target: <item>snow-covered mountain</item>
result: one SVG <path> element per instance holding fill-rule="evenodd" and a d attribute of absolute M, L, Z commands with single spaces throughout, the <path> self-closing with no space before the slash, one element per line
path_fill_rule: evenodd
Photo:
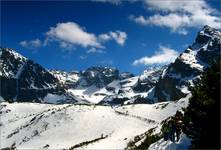
<path fill-rule="evenodd" d="M 183 97 L 188 93 L 189 93 L 188 88 L 189 86 L 193 86 L 194 84 L 199 78 L 202 72 L 210 65 L 212 61 L 216 60 L 220 56 L 221 46 L 221 32 L 215 29 L 208 26 L 204 26 L 204 28 L 198 33 L 194 43 L 190 46 L 182 53 L 180 55 L 173 63 L 169 64 L 168 68 L 164 71 L 155 87 L 154 92 L 154 97 L 159 101 L 177 100 Z"/>
<path fill-rule="evenodd" d="M 186 96 L 189 92 L 188 87 L 194 86 L 204 69 L 210 65 L 210 61 L 214 60 L 220 55 L 221 39 L 221 32 L 206 25 L 197 35 L 195 42 L 184 51 L 175 61 L 166 66 L 151 68 L 146 69 L 141 75 L 135 76 L 128 72 L 121 73 L 117 68 L 111 67 L 91 67 L 85 70 L 77 72 L 77 71 L 68 72 L 56 70 L 52 70 L 48 71 L 38 64 L 24 57 L 11 49 L 3 48 L 0 49 L 1 55 L 0 61 L 2 68 L 0 72 L 1 82 L 1 91 L 0 96 L 7 101 L 11 100 L 18 101 L 32 101 L 36 102 L 63 103 L 89 103 L 107 105 L 139 103 L 153 103 L 161 101 L 176 100 Z"/>
<path fill-rule="evenodd" d="M 150 103 L 146 98 L 148 90 L 154 87 L 160 76 L 162 72 L 165 67 L 152 68 L 144 71 L 140 76 L 134 76 L 133 74 L 126 72 L 120 73 L 116 68 L 106 67 L 91 67 L 86 70 L 78 72 L 70 72 L 70 73 L 62 71 L 51 71 L 60 82 L 66 87 L 68 92 L 72 95 L 73 98 L 79 101 L 85 101 L 89 103 L 110 104 L 118 104 L 139 103 Z"/>
<path fill-rule="evenodd" d="M 71 97 L 66 94 L 64 87 L 62 87 L 58 80 L 50 73 L 40 65 L 28 59 L 11 49 L 5 48 L 0 48 L 0 63 L 1 69 L 0 73 L 1 89 L 0 95 L 4 100 L 22 102 L 22 101 L 29 102 L 39 102 L 54 103 L 54 99 L 58 103 L 64 100 L 67 102 L 70 101 L 75 101 Z"/>
<path fill-rule="evenodd" d="M 83 71 L 78 72 L 76 71 L 68 72 L 57 70 L 49 70 L 45 69 L 40 65 L 30 60 L 11 49 L 5 48 L 1 48 L 1 63 L 2 69 L 0 73 L 1 81 L 1 92 L 0 96 L 7 101 L 17 101 L 51 103 L 85 103 L 116 104 L 131 103 L 147 103 L 149 102 L 145 99 L 147 91 L 155 85 L 162 71 L 162 69 L 157 68 L 146 71 L 140 76 L 134 76 L 133 74 L 126 72 L 120 73 L 116 68 L 110 67 L 91 67 Z"/>
<path fill-rule="evenodd" d="M 186 96 L 189 92 L 188 88 L 195 85 L 193 84 L 199 79 L 202 72 L 209 66 L 211 61 L 215 60 L 220 54 L 221 40 L 221 32 L 215 29 L 208 26 L 204 26 L 202 30 L 198 33 L 195 40 L 193 44 L 186 49 L 175 61 L 166 66 L 151 68 L 149 68 L 143 72 L 140 76 L 135 76 L 129 73 L 120 73 L 116 68 L 100 67 L 91 67 L 84 71 L 78 73 L 74 72 L 74 80 L 72 73 L 66 73 L 66 80 L 71 81 L 72 85 L 66 84 L 68 91 L 75 99 L 80 100 L 84 100 L 90 103 L 109 104 L 119 104 L 142 103 L 153 103 L 159 101 L 177 100 L 181 98 Z M 63 82 L 63 79 L 57 78 L 60 80 Z"/>

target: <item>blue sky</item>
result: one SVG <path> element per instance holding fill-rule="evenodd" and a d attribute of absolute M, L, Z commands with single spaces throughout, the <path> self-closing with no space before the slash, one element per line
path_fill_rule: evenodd
<path fill-rule="evenodd" d="M 147 66 L 163 65 L 173 61 L 179 53 L 183 51 L 188 45 L 192 43 L 197 33 L 203 26 L 207 24 L 213 27 L 220 29 L 220 13 L 219 11 L 220 1 L 217 0 L 209 1 L 198 0 L 185 2 L 179 1 L 174 2 L 170 0 L 164 1 L 157 1 L 149 0 L 136 2 L 136 0 L 124 2 L 117 0 L 112 1 L 108 0 L 96 0 L 92 1 L 75 2 L 77 1 L 55 2 L 50 1 L 46 2 L 33 1 L 15 2 L 1 2 L 1 46 L 15 49 L 20 53 L 49 69 L 59 69 L 68 71 L 75 70 L 83 70 L 91 66 L 113 66 L 119 68 L 120 71 L 128 71 L 137 74 L 141 73 Z"/>

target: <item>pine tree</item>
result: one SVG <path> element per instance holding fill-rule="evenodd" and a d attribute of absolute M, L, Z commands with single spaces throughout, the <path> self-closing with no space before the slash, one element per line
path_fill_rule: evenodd
<path fill-rule="evenodd" d="M 192 148 L 201 149 L 219 149 L 220 147 L 220 66 L 221 64 L 220 57 L 216 62 L 212 64 L 210 68 L 205 71 L 201 77 L 201 79 L 197 85 L 191 90 L 192 94 L 192 97 L 190 98 L 189 105 L 185 111 L 184 118 L 184 122 L 186 129 L 185 131 L 187 135 L 193 139 L 192 142 Z"/>

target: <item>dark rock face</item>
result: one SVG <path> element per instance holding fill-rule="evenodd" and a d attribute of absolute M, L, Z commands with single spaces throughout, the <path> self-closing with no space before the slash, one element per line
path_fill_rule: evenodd
<path fill-rule="evenodd" d="M 203 33 L 199 33 L 198 36 L 197 36 L 195 41 L 197 42 L 195 43 L 203 44 L 207 43 L 211 38 L 211 37 L 206 35 Z"/>
<path fill-rule="evenodd" d="M 148 99 L 145 98 L 140 95 L 137 95 L 131 98 L 118 96 L 113 96 L 113 95 L 111 96 L 106 96 L 104 100 L 99 103 L 101 105 L 123 105 L 127 104 L 125 105 L 132 104 L 150 104 L 150 101 L 149 103 Z"/>
<path fill-rule="evenodd" d="M 208 26 L 205 26 L 198 34 L 194 43 L 187 49 L 176 59 L 174 63 L 171 63 L 160 78 L 158 83 L 156 84 L 155 91 L 155 97 L 159 100 L 157 101 L 177 100 L 185 96 L 187 94 L 186 93 L 182 91 L 182 88 L 188 87 L 196 82 L 197 82 L 198 78 L 204 70 L 206 68 L 210 65 L 210 63 L 220 55 L 221 41 L 221 32 Z"/>
<path fill-rule="evenodd" d="M 129 72 L 124 72 L 120 74 L 119 77 L 120 80 L 128 79 L 129 78 L 134 77 L 134 74 L 133 74 Z"/>
<path fill-rule="evenodd" d="M 133 96 L 133 101 L 130 102 L 130 101 L 126 104 L 150 104 L 150 102 L 145 98 L 139 95 L 138 95 L 134 97 Z"/>
<path fill-rule="evenodd" d="M 27 61 L 27 59 L 14 51 L 10 49 L 2 48 L 0 46 L 0 61 L 1 67 L 0 65 L 1 69 L 0 67 L 1 71 L 0 74 L 2 77 L 11 78 L 15 78 L 16 74 L 21 66 L 23 66 Z"/>
<path fill-rule="evenodd" d="M 139 79 L 138 78 L 138 82 L 136 86 L 134 87 L 133 88 L 134 91 L 139 92 L 146 92 L 152 88 L 152 87 L 156 84 L 150 81 L 152 80 L 149 80 L 145 81 L 145 82 Z"/>
<path fill-rule="evenodd" d="M 16 82 L 16 74 L 19 70 L 27 61 L 28 60 L 17 53 L 12 51 L 12 50 L 0 48 L 0 69 L 0 80 L 1 86 L 0 91 L 1 96 L 5 99 L 10 100 L 12 101 L 14 97 L 15 97 L 17 92 L 16 87 L 17 83 Z"/>
<path fill-rule="evenodd" d="M 164 76 L 160 78 L 158 83 L 156 85 L 155 90 L 155 94 L 157 97 L 159 101 L 176 100 L 181 98 L 185 96 L 186 94 L 180 91 L 182 90 L 176 87 L 180 87 L 183 85 L 187 85 L 188 87 L 188 82 L 185 82 L 187 81 L 182 79 L 188 78 L 186 79 L 194 77 L 202 73 L 202 71 L 195 68 L 191 68 L 191 66 L 183 62 L 181 57 L 178 57 L 175 61 L 174 63 L 170 64 L 166 70 Z"/>
<path fill-rule="evenodd" d="M 161 66 L 163 67 L 150 68 L 144 71 L 142 75 L 139 77 L 137 85 L 132 89 L 136 92 L 146 92 L 148 91 L 155 86 L 159 79 L 163 71 L 167 66 Z"/>
<path fill-rule="evenodd" d="M 80 77 L 79 74 L 80 73 L 76 71 L 68 72 L 60 70 L 50 70 L 50 73 L 59 80 L 60 84 L 62 84 L 62 86 L 63 86 L 67 89 L 73 88 L 76 87 L 78 81 Z"/>
<path fill-rule="evenodd" d="M 4 77 L 0 77 L 0 85 L 1 87 L 0 91 L 0 95 L 6 100 L 12 101 L 13 99 L 16 95 L 16 80 L 14 79 L 9 79 Z"/>
<path fill-rule="evenodd" d="M 104 100 L 99 103 L 101 105 L 123 105 L 125 101 L 129 100 L 129 98 L 125 97 L 121 97 L 121 98 L 113 96 L 107 96 Z"/>
<path fill-rule="evenodd" d="M 10 49 L 0 48 L 1 54 L 1 64 L 2 64 L 0 80 L 1 82 L 1 95 L 5 100 L 12 101 L 19 101 L 40 102 L 47 94 L 48 93 L 61 94 L 65 91 L 64 90 L 59 84 L 58 80 L 51 74 L 41 66 L 26 58 L 20 55 L 14 51 Z"/>
<path fill-rule="evenodd" d="M 86 70 L 81 72 L 80 74 L 83 79 L 81 80 L 85 80 L 87 84 L 85 85 L 89 86 L 94 85 L 100 88 L 103 87 L 108 84 L 114 80 L 117 80 L 119 77 L 119 72 L 116 68 L 104 67 L 91 67 Z"/>
<path fill-rule="evenodd" d="M 61 94 L 65 91 L 64 90 L 62 87 L 61 88 L 58 81 L 55 77 L 42 67 L 39 65 L 31 61 L 28 61 L 27 64 L 21 74 L 20 78 L 18 82 L 19 89 L 19 93 L 17 97 L 17 99 L 21 99 L 25 101 L 29 99 L 37 99 L 41 98 L 41 99 L 47 95 L 47 93 L 52 93 L 60 95 Z"/>

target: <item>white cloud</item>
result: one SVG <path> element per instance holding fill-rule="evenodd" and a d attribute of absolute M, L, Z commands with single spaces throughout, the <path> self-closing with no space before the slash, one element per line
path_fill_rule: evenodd
<path fill-rule="evenodd" d="M 35 49 L 41 46 L 42 46 L 42 42 L 38 39 L 33 39 L 35 40 L 27 41 L 25 40 L 20 42 L 19 44 L 23 47 L 30 49 Z"/>
<path fill-rule="evenodd" d="M 129 19 L 141 25 L 148 25 L 149 22 L 148 21 L 145 17 L 141 15 L 142 16 L 137 16 L 137 17 L 133 15 L 131 15 L 130 14 Z"/>
<path fill-rule="evenodd" d="M 211 11 L 211 9 L 204 0 L 185 0 L 187 1 L 179 0 L 175 0 L 177 1 L 171 0 L 158 1 L 154 0 L 146 0 L 144 1 L 148 8 L 154 10 L 152 9 L 163 11 L 170 11 L 175 12 L 180 11 L 184 12 L 183 11 L 187 12 L 200 11 L 203 9 L 205 9 L 205 11 Z"/>
<path fill-rule="evenodd" d="M 178 14 L 170 13 L 170 14 L 162 16 L 162 15 L 157 14 L 147 18 L 142 17 L 144 16 L 135 17 L 131 16 L 130 18 L 136 22 L 137 23 L 143 25 L 154 25 L 162 27 L 167 27 L 171 28 L 172 32 L 176 32 L 177 31 L 182 34 L 187 34 L 187 31 L 184 29 L 182 29 L 190 23 L 190 18 L 184 15 L 183 16 Z"/>
<path fill-rule="evenodd" d="M 119 44 L 122 45 L 124 45 L 125 41 L 127 38 L 127 34 L 125 32 L 117 31 L 115 32 L 110 32 L 111 37 Z"/>
<path fill-rule="evenodd" d="M 87 54 L 92 53 L 104 53 L 106 52 L 100 49 L 97 49 L 93 47 L 93 48 L 90 49 L 86 51 Z"/>
<path fill-rule="evenodd" d="M 64 48 L 69 48 L 74 45 L 82 46 L 82 47 L 86 48 L 90 47 L 91 48 L 99 49 L 103 49 L 106 47 L 103 45 L 102 44 L 110 40 L 115 40 L 118 44 L 122 45 L 124 44 L 127 37 L 127 35 L 125 32 L 119 31 L 118 30 L 114 32 L 111 31 L 107 33 L 101 34 L 97 36 L 93 33 L 90 33 L 84 30 L 86 29 L 82 27 L 76 23 L 72 22 L 68 22 L 66 23 L 58 23 L 55 27 L 51 27 L 49 31 L 47 32 L 46 33 L 47 37 L 45 41 L 47 43 L 51 41 L 55 41 L 59 42 L 61 47 Z M 97 50 L 96 52 L 101 52 L 101 50 Z"/>
<path fill-rule="evenodd" d="M 81 55 L 80 58 L 81 59 L 83 60 L 87 58 L 87 56 L 83 55 Z"/>
<path fill-rule="evenodd" d="M 63 48 L 70 50 L 75 49 L 75 48 L 72 44 L 65 42 L 60 42 L 59 45 L 62 49 Z"/>
<path fill-rule="evenodd" d="M 106 2 L 111 4 L 118 5 L 122 3 L 122 0 L 91 0 L 97 2 L 101 2 L 106 3 Z"/>
<path fill-rule="evenodd" d="M 106 33 L 104 34 L 100 34 L 99 37 L 98 37 L 101 42 L 105 42 L 111 40 L 112 39 L 110 35 Z"/>
<path fill-rule="evenodd" d="M 98 41 L 105 42 L 111 40 L 115 40 L 117 44 L 118 43 L 120 45 L 124 45 L 125 42 L 127 38 L 127 34 L 124 32 L 118 30 L 116 31 L 111 31 L 108 33 L 100 34 L 98 38 L 100 40 Z"/>
<path fill-rule="evenodd" d="M 73 22 L 69 22 L 65 23 L 59 23 L 55 26 L 57 27 L 51 27 L 49 31 L 46 34 L 50 39 L 61 42 L 69 43 L 75 45 L 79 45 L 83 47 L 90 47 L 88 46 L 95 47 L 102 47 L 102 45 L 98 42 L 96 37 L 93 33 L 89 33 L 87 32 L 81 27 L 77 24 Z"/>
<path fill-rule="evenodd" d="M 159 45 L 159 50 L 152 56 L 146 56 L 141 58 L 134 61 L 133 64 L 135 66 L 142 65 L 146 65 L 161 64 L 165 64 L 169 63 L 173 61 L 177 58 L 178 54 L 178 52 L 172 49 L 161 45 L 160 47 Z"/>
<path fill-rule="evenodd" d="M 142 2 L 142 0 L 92 0 L 90 1 L 96 2 L 109 3 L 117 6 L 123 3 L 124 2 L 128 2 L 132 3 L 137 2 Z"/>
<path fill-rule="evenodd" d="M 136 16 L 130 16 L 130 19 L 141 25 L 153 25 L 161 27 L 165 27 L 170 28 L 172 32 L 176 32 L 184 35 L 188 33 L 187 28 L 192 27 L 194 27 L 198 28 L 203 26 L 206 25 L 219 29 L 221 28 L 221 21 L 220 16 L 217 15 L 217 10 L 211 8 L 204 0 L 184 1 L 178 1 L 168 0 L 162 1 L 150 0 L 146 0 L 145 3 L 147 6 L 149 10 L 155 11 L 158 13 L 156 14 L 151 16 L 145 17 L 141 15 L 141 16 L 134 17 Z"/>
<path fill-rule="evenodd" d="M 125 32 L 117 30 L 116 31 L 112 31 L 98 35 L 91 33 L 87 32 L 85 28 L 81 26 L 74 22 L 67 22 L 65 23 L 59 23 L 54 26 L 55 27 L 50 27 L 49 32 L 48 30 L 45 34 L 46 36 L 42 43 L 39 39 L 37 39 L 29 41 L 24 40 L 19 43 L 21 46 L 29 48 L 36 48 L 42 46 L 47 46 L 51 44 L 53 42 L 57 42 L 61 48 L 69 50 L 72 50 L 76 48 L 76 46 L 80 46 L 84 48 L 89 48 L 91 49 L 86 52 L 89 53 L 104 53 L 104 51 L 100 49 L 105 49 L 105 47 L 106 46 L 102 45 L 111 40 L 113 40 L 118 44 L 123 46 L 127 38 L 127 34 Z"/>

